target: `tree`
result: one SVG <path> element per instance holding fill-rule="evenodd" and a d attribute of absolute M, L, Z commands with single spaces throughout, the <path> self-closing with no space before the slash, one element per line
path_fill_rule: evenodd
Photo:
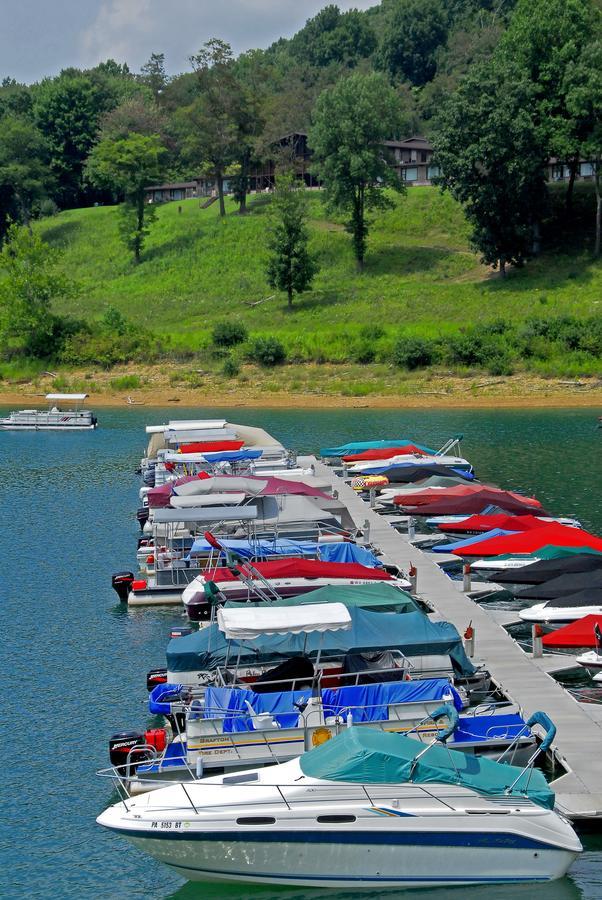
<path fill-rule="evenodd" d="M 349 215 L 346 228 L 352 236 L 354 252 L 360 271 L 363 267 L 368 231 L 367 212 L 392 205 L 392 201 L 384 189 L 387 185 L 402 193 L 404 187 L 389 161 L 383 141 L 395 137 L 400 125 L 400 110 L 397 96 L 384 77 L 376 73 L 365 75 L 357 73 L 340 80 L 337 84 L 320 95 L 315 106 L 314 122 L 309 134 L 309 144 L 313 151 L 318 174 L 324 182 L 327 202 L 331 207 Z"/>
<path fill-rule="evenodd" d="M 86 165 L 87 176 L 92 184 L 111 190 L 125 198 L 120 210 L 121 221 L 119 229 L 123 241 L 134 254 L 136 263 L 140 262 L 141 252 L 150 226 L 155 218 L 155 207 L 145 203 L 145 187 L 160 178 L 163 160 L 166 152 L 159 135 L 144 135 L 133 133 L 128 136 L 115 139 L 107 137 L 100 141 L 91 153 Z"/>
<path fill-rule="evenodd" d="M 0 119 L 0 243 L 3 237 L 10 221 L 27 224 L 31 217 L 34 205 L 46 197 L 53 184 L 46 160 L 47 148 L 42 135 L 32 123 L 23 117 L 9 114 Z"/>
<path fill-rule="evenodd" d="M 240 135 L 248 115 L 244 94 L 235 74 L 230 45 L 217 39 L 211 39 L 191 60 L 198 77 L 199 95 L 189 107 L 178 112 L 177 121 L 182 140 L 182 151 L 186 160 L 211 172 L 216 179 L 221 217 L 225 216 L 225 208 L 223 184 L 226 169 L 238 160 L 240 148 Z"/>
<path fill-rule="evenodd" d="M 595 235 L 594 256 L 599 258 L 601 251 L 602 212 L 602 40 L 596 40 L 585 48 L 577 65 L 567 70 L 563 87 L 565 93 L 567 110 L 573 123 L 573 131 L 578 141 L 579 157 L 590 162 L 593 167 L 596 199 Z"/>
<path fill-rule="evenodd" d="M 61 323 L 52 312 L 52 300 L 72 296 L 76 290 L 75 285 L 59 270 L 60 254 L 41 239 L 39 235 L 25 227 L 12 224 L 8 230 L 6 240 L 0 252 L 0 271 L 4 275 L 0 282 L 0 331 L 5 351 L 15 353 L 19 352 L 40 357 L 51 356 L 55 349 L 56 335 Z"/>
<path fill-rule="evenodd" d="M 434 137 L 435 161 L 443 172 L 438 182 L 464 205 L 466 215 L 472 226 L 472 244 L 481 254 L 484 262 L 500 267 L 501 276 L 505 276 L 507 263 L 521 265 L 537 250 L 539 224 L 546 205 L 547 196 L 544 175 L 546 145 L 534 113 L 534 87 L 522 72 L 505 60 L 495 60 L 493 64 L 482 64 L 473 68 L 441 111 Z"/>
<path fill-rule="evenodd" d="M 507 30 L 502 37 L 498 53 L 518 67 L 534 87 L 534 108 L 538 125 L 546 134 L 550 156 L 555 156 L 569 165 L 570 175 L 566 198 L 567 211 L 571 209 L 574 180 L 579 163 L 580 145 L 579 124 L 567 106 L 567 87 L 573 71 L 578 68 L 585 49 L 593 39 L 602 37 L 602 8 L 592 0 L 518 0 Z"/>
<path fill-rule="evenodd" d="M 290 43 L 290 50 L 292 55 L 312 66 L 324 67 L 334 63 L 341 63 L 350 67 L 357 65 L 360 59 L 370 56 L 376 47 L 376 36 L 365 14 L 354 9 L 342 13 L 336 5 L 330 4 L 319 11 L 317 15 L 307 21 L 303 29 L 294 36 Z"/>
<path fill-rule="evenodd" d="M 377 65 L 383 70 L 388 72 L 392 77 L 407 80 L 417 86 L 422 86 L 432 79 L 436 71 L 436 52 L 445 43 L 448 27 L 448 16 L 441 0 L 397 0 L 388 18 L 377 56 Z"/>
<path fill-rule="evenodd" d="M 267 276 L 270 286 L 287 293 L 289 310 L 293 308 L 293 294 L 304 292 L 309 288 L 318 269 L 317 262 L 308 249 L 309 236 L 306 224 L 307 214 L 307 204 L 304 184 L 295 179 L 293 175 L 289 173 L 280 175 L 277 180 L 275 193 L 271 206 L 271 220 L 268 246 L 271 252 L 267 268 Z"/>
<path fill-rule="evenodd" d="M 166 86 L 169 80 L 165 69 L 165 54 L 161 53 L 152 53 L 149 59 L 141 68 L 141 73 L 140 80 L 150 88 L 156 101 Z"/>

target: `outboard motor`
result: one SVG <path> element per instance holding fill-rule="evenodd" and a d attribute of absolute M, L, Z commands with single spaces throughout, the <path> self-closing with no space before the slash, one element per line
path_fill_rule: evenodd
<path fill-rule="evenodd" d="M 188 617 L 191 622 L 200 622 L 209 621 L 211 617 L 212 606 L 208 601 L 206 596 L 198 596 L 186 605 L 186 610 Z"/>
<path fill-rule="evenodd" d="M 141 531 L 149 518 L 149 506 L 144 506 L 139 508 L 138 509 L 136 515 Z"/>
<path fill-rule="evenodd" d="M 127 602 L 128 597 L 134 580 L 134 574 L 129 571 L 120 571 L 112 575 L 112 586 L 119 598 L 123 602 Z"/>
<path fill-rule="evenodd" d="M 181 637 L 188 635 L 192 633 L 192 629 L 182 626 L 174 626 L 170 631 L 170 639 Z"/>
<path fill-rule="evenodd" d="M 112 765 L 116 767 L 124 767 L 129 763 L 131 772 L 133 775 L 137 766 L 144 760 L 147 755 L 143 750 L 130 752 L 134 748 L 145 744 L 145 734 L 131 731 L 113 734 L 109 741 L 109 756 Z M 125 768 L 121 768 L 119 772 L 125 772 Z"/>
<path fill-rule="evenodd" d="M 167 683 L 167 670 L 164 668 L 156 668 L 148 671 L 146 678 L 146 685 L 149 693 L 159 684 Z"/>

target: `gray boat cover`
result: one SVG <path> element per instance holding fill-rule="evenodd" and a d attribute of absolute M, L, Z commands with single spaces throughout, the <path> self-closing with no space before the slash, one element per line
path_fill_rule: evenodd
<path fill-rule="evenodd" d="M 297 655 L 321 653 L 321 658 L 339 658 L 349 652 L 368 653 L 389 649 L 398 650 L 407 656 L 432 655 L 449 655 L 455 672 L 461 676 L 470 676 L 477 670 L 466 655 L 459 633 L 452 624 L 445 622 L 432 622 L 422 612 L 394 613 L 374 612 L 359 608 L 350 609 L 352 624 L 349 630 L 319 634 L 269 635 L 247 642 L 227 641 L 215 623 L 189 635 L 172 639 L 167 646 L 167 669 L 172 673 L 214 669 L 229 660 L 233 664 L 237 659 L 242 664 L 270 663 Z"/>

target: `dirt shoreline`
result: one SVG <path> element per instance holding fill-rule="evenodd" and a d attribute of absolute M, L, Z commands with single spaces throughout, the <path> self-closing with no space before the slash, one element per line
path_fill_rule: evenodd
<path fill-rule="evenodd" d="M 418 390 L 395 396 L 372 394 L 362 397 L 344 396 L 318 392 L 263 392 L 247 389 L 215 390 L 199 389 L 187 390 L 162 388 L 138 389 L 129 392 L 103 391 L 91 391 L 86 405 L 90 408 L 135 408 L 139 406 L 170 408 L 182 407 L 217 408 L 334 409 L 339 408 L 354 409 L 435 409 L 454 408 L 477 409 L 504 408 L 510 409 L 565 408 L 590 408 L 602 411 L 602 386 L 563 387 L 551 384 L 545 391 L 538 388 L 529 390 L 527 384 L 522 391 L 491 389 L 467 395 L 467 388 L 443 392 Z M 24 404 L 33 408 L 45 408 L 44 396 L 52 389 L 30 385 L 16 386 L 8 384 L 4 390 L 0 388 L 0 405 L 23 408 Z"/>

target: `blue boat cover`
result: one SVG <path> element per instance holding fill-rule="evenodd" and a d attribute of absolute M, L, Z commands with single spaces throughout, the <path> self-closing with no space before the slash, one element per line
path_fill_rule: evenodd
<path fill-rule="evenodd" d="M 323 689 L 321 693 L 324 717 L 339 715 L 346 719 L 349 710 L 356 724 L 388 720 L 388 708 L 390 704 L 450 700 L 458 710 L 462 709 L 462 701 L 457 691 L 445 678 L 424 680 L 391 682 Z M 257 694 L 250 690 L 234 688 L 218 688 L 208 687 L 205 694 L 204 718 L 224 718 L 223 729 L 224 733 L 240 732 L 253 730 L 248 703 L 255 714 L 268 713 L 276 720 L 281 728 L 293 728 L 298 725 L 300 710 L 295 704 L 305 705 L 311 696 L 311 690 L 303 690 Z"/>
<path fill-rule="evenodd" d="M 152 715 L 169 715 L 171 712 L 171 703 L 181 699 L 181 693 L 185 687 L 181 684 L 167 682 L 155 686 L 149 695 L 149 710 Z"/>
<path fill-rule="evenodd" d="M 426 454 L 430 455 L 434 455 L 437 451 L 407 439 L 401 439 L 387 441 L 383 440 L 360 442 L 351 442 L 332 448 L 324 448 L 319 451 L 322 456 L 331 456 L 336 457 L 349 455 L 367 450 L 393 448 L 411 445 L 417 447 Z"/>
<path fill-rule="evenodd" d="M 262 450 L 240 450 L 238 451 L 225 451 L 209 453 L 203 453 L 204 458 L 209 462 L 222 462 L 227 461 L 231 462 L 257 459 L 261 457 L 263 452 Z"/>
<path fill-rule="evenodd" d="M 352 622 L 350 629 L 320 633 L 273 635 L 265 635 L 248 642 L 227 641 L 215 622 L 189 635 L 172 639 L 167 646 L 167 669 L 173 673 L 213 669 L 229 660 L 233 663 L 238 658 L 242 664 L 266 663 L 289 658 L 294 655 L 315 654 L 320 650 L 322 659 L 338 657 L 352 651 L 357 653 L 396 649 L 409 656 L 424 655 L 449 655 L 456 674 L 466 676 L 474 674 L 476 669 L 466 655 L 459 633 L 450 622 L 432 622 L 423 612 L 393 613 L 375 612 L 359 608 L 349 609 Z"/>
<path fill-rule="evenodd" d="M 318 545 L 318 553 L 320 560 L 329 562 L 350 563 L 357 563 L 372 568 L 379 568 L 383 566 L 382 562 L 373 552 L 348 541 L 325 543 Z"/>
<path fill-rule="evenodd" d="M 491 538 L 518 533 L 516 531 L 512 531 L 501 529 L 492 529 L 487 532 L 454 542 L 443 544 L 438 544 L 432 548 L 433 552 L 446 553 L 453 552 L 454 550 L 472 546 Z"/>
<path fill-rule="evenodd" d="M 289 556 L 312 557 L 316 556 L 318 552 L 318 543 L 309 541 L 295 541 L 283 538 L 276 540 L 262 540 L 250 541 L 246 539 L 226 539 L 220 537 L 220 542 L 225 548 L 234 552 L 244 558 L 263 556 Z M 192 556 L 207 553 L 214 548 L 203 538 L 198 538 L 193 543 L 188 555 L 185 559 L 189 561 Z M 220 554 L 224 559 L 226 554 Z"/>
<path fill-rule="evenodd" d="M 538 805 L 550 809 L 554 808 L 554 794 L 541 772 L 536 769 L 523 770 L 517 767 L 453 750 L 437 744 L 430 746 L 426 753 L 424 744 L 412 738 L 365 727 L 350 727 L 320 746 L 303 754 L 300 758 L 300 766 L 304 774 L 312 778 L 369 785 L 376 784 L 458 784 L 486 796 L 526 796 Z"/>
<path fill-rule="evenodd" d="M 471 481 L 477 479 L 474 471 L 446 466 L 445 467 L 435 464 L 434 466 L 418 464 L 420 468 L 424 469 L 424 477 L 426 478 L 433 474 L 432 468 L 444 468 L 445 472 L 435 472 L 439 477 L 460 478 L 465 481 Z M 408 469 L 417 467 L 416 463 L 410 462 L 406 463 L 395 463 L 394 465 L 380 466 L 376 465 L 367 469 L 362 469 L 361 475 L 383 475 L 394 481 L 394 475 L 399 474 L 399 470 Z"/>
<path fill-rule="evenodd" d="M 510 741 L 522 734 L 527 735 L 530 731 L 522 717 L 518 713 L 504 714 L 460 716 L 459 725 L 453 735 L 453 743 L 472 743 L 476 741 L 497 740 L 506 740 Z"/>

